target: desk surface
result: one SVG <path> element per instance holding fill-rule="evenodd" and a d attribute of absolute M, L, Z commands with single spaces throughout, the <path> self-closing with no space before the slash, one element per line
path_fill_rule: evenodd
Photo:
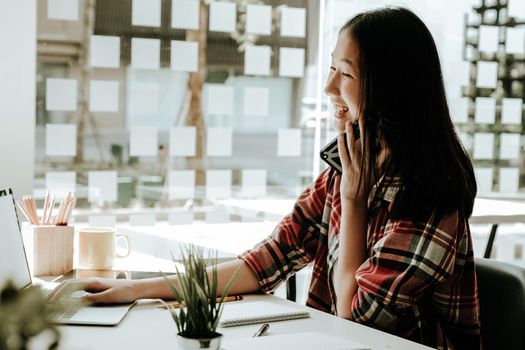
<path fill-rule="evenodd" d="M 153 348 L 158 350 L 165 349 L 174 349 L 176 340 L 176 327 L 168 311 L 156 308 L 156 304 L 147 303 L 139 305 L 132 309 L 123 321 L 116 327 L 64 326 L 59 327 L 62 334 L 62 340 L 60 349 L 77 350 L 100 349 L 124 349 L 128 350 Z M 268 336 L 274 335 L 316 331 L 347 338 L 361 343 L 375 349 L 401 349 L 405 350 L 430 349 L 421 345 L 332 315 L 308 308 L 312 318 L 271 323 Z M 218 331 L 224 335 L 223 344 L 227 343 L 228 339 L 250 337 L 261 325 L 248 325 L 239 327 L 219 328 Z M 253 295 L 238 303 L 263 300 L 284 304 L 291 304 L 301 308 L 305 307 L 274 296 L 266 295 Z"/>

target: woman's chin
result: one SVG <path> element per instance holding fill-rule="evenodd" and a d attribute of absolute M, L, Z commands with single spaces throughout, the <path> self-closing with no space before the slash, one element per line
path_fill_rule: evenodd
<path fill-rule="evenodd" d="M 336 131 L 339 132 L 344 132 L 345 130 L 345 123 L 346 121 L 342 119 L 336 118 L 334 118 L 333 122 L 333 126 Z"/>

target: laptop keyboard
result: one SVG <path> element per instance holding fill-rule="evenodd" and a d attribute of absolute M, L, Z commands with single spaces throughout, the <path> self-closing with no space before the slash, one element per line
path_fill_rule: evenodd
<path fill-rule="evenodd" d="M 85 306 L 80 303 L 74 301 L 79 301 L 83 297 L 91 294 L 82 290 L 72 292 L 69 296 L 64 296 L 60 299 L 66 300 L 67 308 L 60 312 L 56 312 L 50 315 L 50 319 L 55 322 L 60 321 L 65 321 L 70 320 L 74 315 Z M 48 289 L 46 294 L 50 295 L 49 294 L 53 291 Z"/>

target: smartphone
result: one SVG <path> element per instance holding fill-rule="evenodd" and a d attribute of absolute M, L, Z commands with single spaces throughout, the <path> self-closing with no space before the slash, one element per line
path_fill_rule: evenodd
<path fill-rule="evenodd" d="M 321 149 L 320 153 L 321 159 L 322 159 L 333 168 L 342 174 L 342 169 L 341 162 L 339 154 L 337 137 L 330 141 L 327 145 Z M 360 137 L 360 131 L 358 122 L 357 121 L 352 124 L 353 133 L 357 141 Z M 346 132 L 344 140 L 346 146 Z"/>

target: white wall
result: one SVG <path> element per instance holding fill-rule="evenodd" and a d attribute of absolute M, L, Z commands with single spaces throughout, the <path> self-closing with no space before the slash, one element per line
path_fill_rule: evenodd
<path fill-rule="evenodd" d="M 17 197 L 32 192 L 34 169 L 35 112 L 36 46 L 36 0 L 0 0 L 0 188 L 9 187 L 13 188 Z"/>

